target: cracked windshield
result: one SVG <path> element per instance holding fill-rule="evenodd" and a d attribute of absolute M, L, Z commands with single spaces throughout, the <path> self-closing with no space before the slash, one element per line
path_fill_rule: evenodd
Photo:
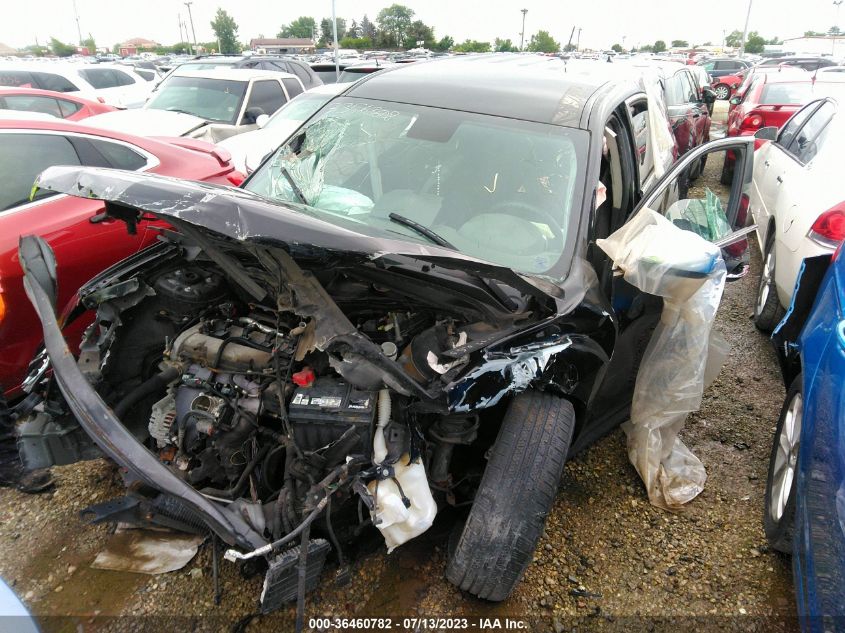
<path fill-rule="evenodd" d="M 334 101 L 266 162 L 246 185 L 247 189 L 362 234 L 431 243 L 527 273 L 555 275 L 568 241 L 570 213 L 580 205 L 579 180 L 586 149 L 586 133 L 539 124 L 426 107 L 348 98 Z"/>

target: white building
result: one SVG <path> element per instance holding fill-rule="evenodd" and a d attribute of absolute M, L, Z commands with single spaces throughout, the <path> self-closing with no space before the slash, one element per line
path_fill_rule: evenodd
<path fill-rule="evenodd" d="M 816 36 L 791 38 L 783 40 L 782 51 L 789 54 L 804 54 L 845 57 L 845 33 L 835 36 Z"/>

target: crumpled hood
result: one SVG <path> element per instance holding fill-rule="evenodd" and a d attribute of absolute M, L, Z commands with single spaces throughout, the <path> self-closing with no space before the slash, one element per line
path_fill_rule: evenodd
<path fill-rule="evenodd" d="M 33 189 L 44 189 L 84 198 L 98 199 L 157 215 L 166 221 L 179 220 L 237 240 L 273 241 L 285 245 L 292 254 L 298 251 L 313 251 L 314 247 L 337 253 L 356 254 L 372 260 L 391 255 L 405 256 L 499 280 L 524 293 L 554 299 L 561 310 L 564 297 L 567 311 L 583 298 L 585 287 L 577 274 L 558 284 L 544 278 L 518 273 L 509 268 L 474 258 L 446 248 L 397 239 L 368 236 L 333 224 L 238 188 L 189 181 L 152 174 L 91 167 L 54 166 L 47 169 L 37 179 Z"/>
<path fill-rule="evenodd" d="M 207 120 L 193 115 L 177 112 L 153 109 L 133 109 L 110 112 L 86 118 L 84 124 L 99 128 L 142 136 L 183 136 L 195 131 L 204 126 L 209 125 Z"/>

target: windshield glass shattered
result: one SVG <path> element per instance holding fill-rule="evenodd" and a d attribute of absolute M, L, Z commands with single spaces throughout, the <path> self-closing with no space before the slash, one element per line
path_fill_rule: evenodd
<path fill-rule="evenodd" d="M 333 223 L 369 235 L 445 244 L 463 253 L 523 272 L 555 276 L 569 269 L 564 255 L 576 229 L 586 160 L 587 132 L 561 127 L 434 108 L 342 97 L 333 101 L 274 154 L 247 182 L 246 189 Z"/>

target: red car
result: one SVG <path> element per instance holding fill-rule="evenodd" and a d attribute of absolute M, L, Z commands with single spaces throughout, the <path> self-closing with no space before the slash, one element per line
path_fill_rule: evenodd
<path fill-rule="evenodd" d="M 732 97 L 728 119 L 726 136 L 753 135 L 759 130 L 765 127 L 781 127 L 796 111 L 815 98 L 833 93 L 845 93 L 845 83 L 838 81 L 814 81 L 812 74 L 802 71 L 797 75 L 793 72 L 755 72 L 750 78 L 747 87 L 743 89 L 743 94 Z M 731 183 L 733 164 L 729 152 L 725 158 L 722 174 L 722 183 Z M 759 147 L 764 141 L 758 140 L 755 144 L 755 149 Z"/>
<path fill-rule="evenodd" d="M 737 96 L 741 97 L 748 88 L 753 77 L 762 74 L 776 74 L 793 79 L 808 78 L 812 76 L 801 68 L 785 66 L 781 67 L 767 67 L 755 66 L 733 74 L 713 79 L 712 87 L 718 99 L 722 100 Z"/>
<path fill-rule="evenodd" d="M 73 121 L 77 121 L 93 115 L 100 114 L 116 110 L 116 108 L 107 104 L 78 97 L 71 94 L 31 88 L 13 87 L 0 87 L 0 110 L 23 111 L 47 114 L 62 119 Z"/>
<path fill-rule="evenodd" d="M 20 234 L 36 234 L 45 238 L 55 251 L 58 261 L 59 307 L 64 307 L 82 284 L 101 271 L 153 242 L 162 223 L 154 221 L 138 224 L 136 235 L 129 235 L 123 223 L 110 220 L 100 221 L 104 206 L 103 202 L 40 191 L 30 200 L 33 183 L 40 172 L 52 165 L 80 165 L 142 171 L 227 185 L 239 185 L 244 177 L 232 167 L 229 152 L 204 142 L 186 138 L 150 139 L 85 127 L 74 122 L 31 120 L 0 120 L 0 172 L 5 180 L 0 192 L 0 362 L 0 400 L 17 396 L 28 365 L 42 340 L 35 313 L 25 295 L 22 283 L 23 274 L 18 258 L 18 242 Z M 75 346 L 90 318 L 71 325 L 66 333 Z"/>

